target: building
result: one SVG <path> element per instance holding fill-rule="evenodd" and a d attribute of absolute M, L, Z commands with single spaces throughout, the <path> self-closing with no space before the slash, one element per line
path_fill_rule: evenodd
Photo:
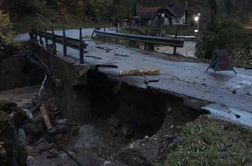
<path fill-rule="evenodd" d="M 150 8 L 143 8 L 139 11 L 137 15 L 139 16 L 137 17 L 140 17 L 142 21 L 142 23 L 144 26 L 148 26 L 155 25 L 155 21 L 158 16 L 158 11 L 159 7 L 154 7 Z"/>
<path fill-rule="evenodd" d="M 184 25 L 186 22 L 186 12 L 185 8 L 178 7 L 174 7 L 174 5 L 172 4 L 167 5 L 169 6 L 163 7 L 158 7 L 146 8 L 142 8 L 137 14 L 137 16 L 141 18 L 142 22 L 143 25 L 148 26 L 154 26 L 158 24 L 158 20 L 160 20 L 162 14 L 166 15 L 165 16 L 164 21 L 164 25 Z"/>
<path fill-rule="evenodd" d="M 168 6 L 161 8 L 158 9 L 159 16 L 159 18 L 161 14 L 165 14 L 165 23 L 163 24 L 168 25 L 184 25 L 186 22 L 186 13 L 185 8 L 178 7 L 174 7 L 174 5 L 173 4 L 169 4 Z"/>

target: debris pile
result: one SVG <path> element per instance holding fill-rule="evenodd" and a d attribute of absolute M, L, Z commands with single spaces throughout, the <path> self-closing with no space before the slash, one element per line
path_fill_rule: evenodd
<path fill-rule="evenodd" d="M 37 156 L 46 151 L 50 154 L 46 158 L 53 158 L 58 157 L 58 154 L 62 147 L 69 141 L 69 136 L 74 133 L 69 130 L 71 126 L 75 126 L 78 124 L 69 123 L 67 119 L 61 119 L 60 112 L 56 107 L 52 110 L 52 106 L 49 102 L 53 100 L 49 100 L 49 101 L 38 104 L 33 103 L 30 105 L 35 105 L 32 110 L 28 109 L 24 109 L 18 108 L 16 104 L 12 103 L 4 102 L 0 102 L 0 165 L 10 165 L 14 163 L 18 163 L 18 165 L 32 165 L 36 163 L 36 162 L 33 156 Z"/>

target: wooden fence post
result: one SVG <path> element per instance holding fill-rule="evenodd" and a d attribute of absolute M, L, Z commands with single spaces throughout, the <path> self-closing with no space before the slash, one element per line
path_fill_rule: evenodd
<path fill-rule="evenodd" d="M 132 22 L 130 20 L 130 34 L 132 34 Z M 129 47 L 133 46 L 132 45 L 132 41 L 130 39 L 129 41 Z"/>
<path fill-rule="evenodd" d="M 45 36 L 45 40 L 47 46 L 48 43 L 48 39 L 46 26 L 44 26 Z"/>
<path fill-rule="evenodd" d="M 176 55 L 177 49 L 176 45 L 175 47 L 174 45 L 173 54 Z M 176 30 L 175 34 L 175 38 L 177 38 L 178 32 L 177 28 Z"/>
<path fill-rule="evenodd" d="M 35 35 L 36 41 L 35 41 L 38 46 L 38 39 L 37 41 L 38 34 L 36 24 L 33 29 L 32 27 L 33 30 L 31 31 L 35 32 Z"/>
<path fill-rule="evenodd" d="M 63 28 L 63 56 L 67 56 L 67 41 L 66 37 L 65 28 Z"/>
<path fill-rule="evenodd" d="M 118 33 L 118 25 L 117 23 L 116 29 L 116 33 Z M 118 44 L 118 39 L 116 39 L 116 44 Z"/>
<path fill-rule="evenodd" d="M 84 64 L 84 46 L 82 34 L 82 30 L 80 27 L 80 31 L 79 42 L 80 40 L 79 47 L 79 54 L 80 64 Z"/>
<path fill-rule="evenodd" d="M 144 43 L 144 48 L 146 51 L 147 47 L 147 43 Z M 146 36 L 148 36 L 148 29 L 146 29 Z"/>
<path fill-rule="evenodd" d="M 52 38 L 54 49 L 55 47 L 54 55 L 55 55 L 57 51 L 56 44 L 56 40 L 54 31 L 54 27 L 52 27 L 52 36 L 53 40 Z"/>
<path fill-rule="evenodd" d="M 42 29 L 41 31 L 40 26 L 39 27 L 39 37 L 40 43 L 43 47 L 42 33 Z"/>

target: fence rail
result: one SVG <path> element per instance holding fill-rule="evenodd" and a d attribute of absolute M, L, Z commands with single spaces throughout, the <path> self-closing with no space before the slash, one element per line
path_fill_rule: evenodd
<path fill-rule="evenodd" d="M 41 29 L 37 30 L 36 28 L 33 28 L 31 33 L 30 34 L 32 40 L 36 40 L 34 41 L 38 44 L 44 45 L 43 37 L 45 40 L 45 44 L 47 47 L 48 49 L 48 40 L 51 40 L 55 50 L 56 50 L 56 43 L 64 45 L 63 46 L 63 55 L 66 56 L 67 56 L 67 47 L 76 48 L 74 49 L 79 49 L 79 54 L 80 64 L 84 64 L 84 50 L 86 47 L 86 45 L 83 40 L 82 33 L 82 28 L 79 28 L 80 33 L 79 35 L 79 39 L 69 38 L 71 37 L 66 37 L 65 27 L 64 29 L 63 27 L 63 32 L 62 36 L 58 35 L 55 35 L 54 30 L 54 28 L 52 28 L 51 33 L 48 33 L 45 26 L 44 31 L 40 30 Z M 38 38 L 39 36 L 39 40 L 38 42 Z"/>
<path fill-rule="evenodd" d="M 142 42 L 148 45 L 148 50 L 154 50 L 154 46 L 155 44 L 166 45 L 174 47 L 174 52 L 176 55 L 176 48 L 179 47 L 183 47 L 184 45 L 184 39 L 178 38 L 177 37 L 173 38 L 157 37 L 140 35 L 126 34 L 118 33 L 114 33 L 97 30 L 94 30 L 94 32 L 97 36 L 104 37 L 109 37 L 118 39 L 129 40 L 131 43 L 131 41 Z M 145 47 L 146 49 L 146 46 Z"/>
<path fill-rule="evenodd" d="M 51 48 L 52 47 L 48 47 L 48 40 L 52 41 L 53 48 L 56 50 L 56 43 L 62 44 L 63 46 L 63 55 L 67 57 L 67 47 L 76 48 L 74 49 L 79 49 L 79 54 L 80 64 L 84 64 L 84 50 L 86 47 L 86 45 L 83 40 L 82 34 L 82 30 L 80 27 L 79 31 L 80 29 L 79 39 L 70 38 L 66 36 L 65 28 L 63 28 L 63 32 L 61 37 L 61 35 L 56 35 L 54 32 L 54 28 L 51 29 L 51 33 L 48 33 L 48 32 L 45 26 L 44 31 L 43 31 L 39 29 L 33 28 L 30 34 L 32 40 L 33 40 L 38 44 L 44 45 L 45 40 L 45 44 L 47 48 Z M 154 50 L 154 46 L 155 44 L 166 45 L 174 47 L 174 54 L 176 54 L 176 48 L 179 47 L 183 47 L 184 45 L 184 39 L 179 38 L 175 37 L 176 38 L 171 38 L 157 37 L 140 35 L 126 34 L 118 33 L 118 29 L 116 33 L 105 32 L 95 29 L 94 32 L 97 36 L 106 37 L 116 38 L 117 43 L 118 39 L 129 40 L 129 44 L 130 46 L 132 41 L 145 43 L 145 50 L 148 45 L 148 50 Z"/>

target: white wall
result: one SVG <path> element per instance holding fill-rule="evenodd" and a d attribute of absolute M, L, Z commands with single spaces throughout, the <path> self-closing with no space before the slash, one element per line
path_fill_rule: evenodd
<path fill-rule="evenodd" d="M 185 17 L 185 13 L 181 18 L 177 18 L 173 19 L 173 25 L 180 25 L 185 24 L 186 18 Z"/>

